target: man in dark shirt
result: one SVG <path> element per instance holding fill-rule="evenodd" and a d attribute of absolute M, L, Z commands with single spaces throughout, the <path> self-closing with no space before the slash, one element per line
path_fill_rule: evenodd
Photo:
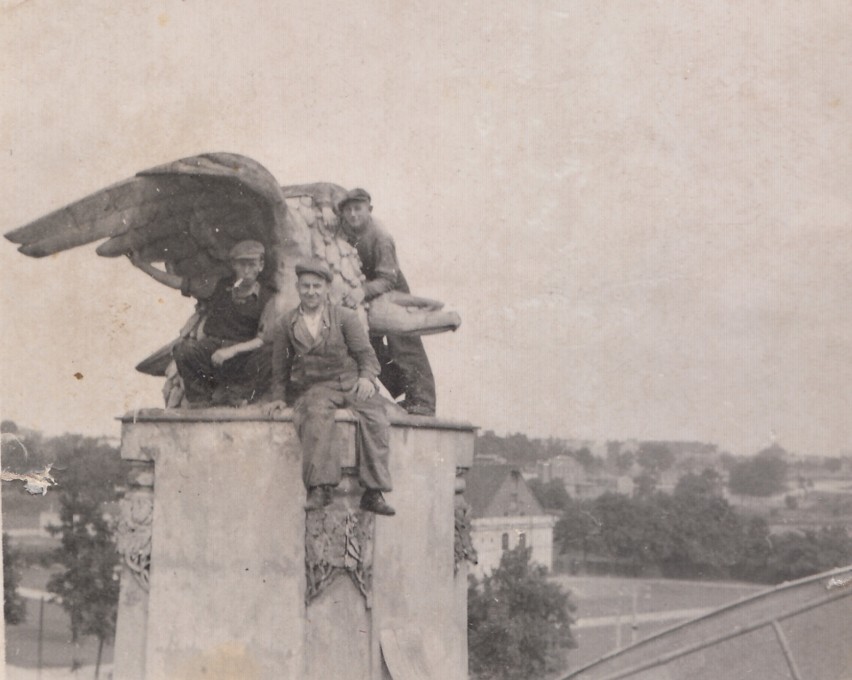
<path fill-rule="evenodd" d="M 349 242 L 356 248 L 362 264 L 362 271 L 366 278 L 363 288 L 366 302 L 392 289 L 410 294 L 409 287 L 399 267 L 393 238 L 372 215 L 371 196 L 363 189 L 357 188 L 350 191 L 337 205 L 342 218 L 342 231 Z M 384 338 L 372 336 L 371 341 L 381 366 L 380 379 L 394 399 L 405 393 L 403 405 L 409 413 L 416 415 L 435 415 L 436 399 L 434 379 L 421 337 L 389 335 Z M 344 298 L 344 304 L 355 302 Z"/>
<path fill-rule="evenodd" d="M 303 451 L 303 479 L 308 492 L 306 509 L 315 511 L 332 503 L 332 490 L 341 480 L 340 452 L 333 439 L 335 410 L 339 408 L 349 408 L 358 419 L 359 480 L 366 489 L 361 500 L 361 509 L 384 515 L 392 515 L 396 512 L 384 500 L 382 493 L 392 490 L 388 467 L 389 422 L 375 382 L 379 373 L 379 365 L 363 325 L 354 311 L 328 302 L 328 292 L 332 274 L 323 262 L 315 260 L 297 264 L 296 269 L 300 305 L 285 315 L 275 330 L 273 344 L 273 399 L 295 401 L 294 420 Z"/>
<path fill-rule="evenodd" d="M 174 346 L 172 353 L 184 384 L 185 395 L 191 406 L 224 405 L 238 405 L 254 401 L 268 390 L 271 380 L 271 342 L 266 342 L 265 316 L 271 312 L 270 301 L 275 292 L 258 279 L 264 267 L 264 247 L 260 242 L 248 240 L 237 243 L 229 252 L 229 261 L 234 274 L 217 280 L 185 278 L 160 270 L 134 255 L 130 257 L 133 264 L 160 282 L 180 290 L 186 296 L 196 297 L 204 306 L 204 326 L 198 338 L 184 338 Z"/>

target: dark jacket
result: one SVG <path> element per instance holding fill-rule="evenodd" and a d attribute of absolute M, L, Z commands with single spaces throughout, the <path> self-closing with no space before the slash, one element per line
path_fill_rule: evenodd
<path fill-rule="evenodd" d="M 321 384 L 346 391 L 351 390 L 360 376 L 373 381 L 379 376 L 380 367 L 364 326 L 354 311 L 337 305 L 327 304 L 324 309 L 318 337 L 309 345 L 309 335 L 299 328 L 301 317 L 301 307 L 296 308 L 285 314 L 274 334 L 273 347 L 273 397 L 291 402 L 311 386 Z"/>
<path fill-rule="evenodd" d="M 243 342 L 259 336 L 268 342 L 268 335 L 265 321 L 274 311 L 270 303 L 276 291 L 259 280 L 257 284 L 257 292 L 242 299 L 235 299 L 232 294 L 233 286 L 236 277 L 232 275 L 217 280 L 205 278 L 184 278 L 181 290 L 184 296 L 193 296 L 203 303 L 205 316 L 204 335 L 231 342 Z"/>
<path fill-rule="evenodd" d="M 362 271 L 367 280 L 363 287 L 366 301 L 391 290 L 396 290 L 407 293 L 411 292 L 399 266 L 393 238 L 380 222 L 373 218 L 360 234 L 353 233 L 346 223 L 342 219 L 342 232 L 348 242 L 356 248 L 362 264 Z"/>

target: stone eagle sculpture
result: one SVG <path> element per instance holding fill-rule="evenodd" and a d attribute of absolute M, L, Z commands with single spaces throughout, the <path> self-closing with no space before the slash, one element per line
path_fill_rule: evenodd
<path fill-rule="evenodd" d="M 277 317 L 297 305 L 295 265 L 300 259 L 316 257 L 326 261 L 334 276 L 330 296 L 337 303 L 347 291 L 356 301 L 372 335 L 403 334 L 423 335 L 458 329 L 461 321 L 457 313 L 443 310 L 440 302 L 391 291 L 365 304 L 363 300 L 361 264 L 356 251 L 339 232 L 339 217 L 335 207 L 347 190 L 330 182 L 281 187 L 269 171 L 250 158 L 230 153 L 212 153 L 190 157 L 140 172 L 136 176 L 103 189 L 4 235 L 19 246 L 20 253 L 39 258 L 103 239 L 96 251 L 100 256 L 117 257 L 134 253 L 146 262 L 162 262 L 168 272 L 184 277 L 212 277 L 229 274 L 228 253 L 233 244 L 248 238 L 262 242 L 266 249 L 265 275 L 278 291 L 274 303 Z M 162 347 L 135 367 L 141 372 L 176 379 L 170 353 L 174 341 Z M 195 332 L 199 319 L 197 312 L 181 330 L 181 337 Z M 181 401 L 166 383 L 167 406 Z"/>

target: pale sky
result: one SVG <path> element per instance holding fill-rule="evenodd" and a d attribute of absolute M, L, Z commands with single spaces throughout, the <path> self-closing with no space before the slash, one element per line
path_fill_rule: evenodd
<path fill-rule="evenodd" d="M 775 440 L 793 451 L 831 455 L 852 447 L 852 121 L 852 6 L 849 2 L 545 1 L 293 2 L 174 1 L 142 2 L 31 0 L 0 3 L 2 121 L 0 125 L 0 231 L 5 232 L 138 171 L 199 152 L 232 151 L 260 160 L 283 185 L 322 180 L 369 188 L 378 215 L 395 235 L 401 263 L 414 292 L 444 300 L 463 315 L 459 332 L 425 339 L 438 382 L 438 414 L 500 431 L 597 439 L 698 439 L 748 454 Z M 0 246 L 3 341 L 0 356 L 2 417 L 50 432 L 118 433 L 114 417 L 136 407 L 160 406 L 160 380 L 135 374 L 133 365 L 176 335 L 193 304 L 120 261 L 96 257 L 95 244 L 39 261 L 24 257 L 4 241 Z"/>

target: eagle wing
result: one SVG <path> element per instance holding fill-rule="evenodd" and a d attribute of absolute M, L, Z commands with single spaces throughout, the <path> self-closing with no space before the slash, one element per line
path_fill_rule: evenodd
<path fill-rule="evenodd" d="M 107 239 L 96 248 L 100 256 L 115 257 L 134 252 L 147 262 L 164 262 L 168 271 L 187 277 L 212 277 L 228 273 L 227 253 L 239 240 L 252 239 L 262 242 L 272 255 L 273 263 L 294 243 L 286 243 L 287 221 L 286 208 L 280 188 L 271 174 L 257 162 L 235 154 L 213 153 L 183 159 L 139 173 L 134 177 L 106 188 L 6 234 L 6 238 L 20 245 L 19 251 L 32 257 L 42 257 L 96 241 Z"/>

